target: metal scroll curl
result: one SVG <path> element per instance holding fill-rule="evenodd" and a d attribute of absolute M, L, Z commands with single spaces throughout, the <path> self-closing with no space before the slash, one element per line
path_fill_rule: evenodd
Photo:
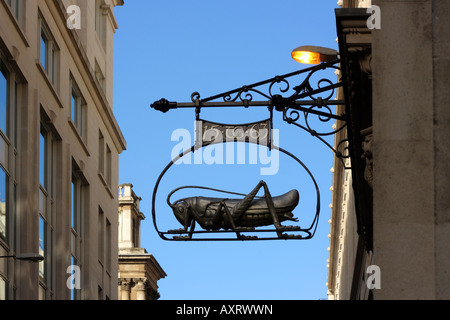
<path fill-rule="evenodd" d="M 170 161 L 161 173 L 156 182 L 152 198 L 152 215 L 154 227 L 158 234 L 163 240 L 176 241 L 214 241 L 279 240 L 304 240 L 313 238 L 317 228 L 320 210 L 320 194 L 318 185 L 312 173 L 301 160 L 291 153 L 273 144 L 271 138 L 272 118 L 258 122 L 236 125 L 224 124 L 202 120 L 197 121 L 196 143 L 189 149 L 181 153 Z M 260 180 L 252 191 L 247 194 L 200 186 L 183 186 L 175 189 L 167 196 L 167 204 L 172 211 L 175 218 L 183 228 L 162 231 L 157 227 L 156 200 L 160 183 L 171 167 L 183 157 L 211 144 L 237 142 L 253 143 L 267 147 L 272 150 L 277 150 L 291 158 L 304 169 L 314 185 L 316 196 L 316 205 L 314 217 L 307 228 L 296 225 L 284 225 L 285 222 L 299 222 L 293 213 L 299 202 L 300 195 L 298 191 L 294 189 L 282 195 L 273 197 L 266 182 Z M 210 198 L 201 196 L 184 198 L 174 201 L 170 200 L 174 194 L 184 189 L 210 190 L 227 196 Z M 260 189 L 264 191 L 264 196 L 256 196 Z M 201 230 L 195 230 L 196 225 L 201 226 Z M 300 219 L 301 224 L 306 223 Z"/>
<path fill-rule="evenodd" d="M 319 121 L 326 123 L 333 120 L 333 113 L 330 107 L 319 98 L 316 103 L 309 107 L 308 109 L 301 111 L 287 107 L 282 111 L 283 115 L 283 120 L 287 123 L 298 127 L 307 132 L 319 140 L 331 150 L 333 151 L 336 157 L 342 164 L 345 169 L 350 169 L 346 164 L 346 159 L 350 158 L 348 147 L 348 139 L 344 139 L 338 142 L 336 146 L 332 146 L 324 137 L 334 135 L 346 128 L 347 124 L 344 122 L 343 124 L 338 121 L 333 125 L 333 130 L 325 132 L 319 132 L 309 123 L 309 117 L 314 109 L 321 111 L 318 117 Z M 303 119 L 303 123 L 300 123 L 300 119 Z M 299 116 L 303 113 L 303 117 Z"/>

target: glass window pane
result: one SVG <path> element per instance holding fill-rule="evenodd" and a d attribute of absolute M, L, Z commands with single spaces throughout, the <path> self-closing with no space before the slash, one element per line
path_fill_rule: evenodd
<path fill-rule="evenodd" d="M 46 224 L 43 218 L 40 215 L 39 222 L 39 254 L 45 257 L 46 251 Z M 45 271 L 45 260 L 40 262 L 39 267 L 39 274 L 41 278 L 45 281 L 46 272 Z"/>
<path fill-rule="evenodd" d="M 46 289 L 40 285 L 39 288 L 39 300 L 45 300 L 46 296 L 45 298 L 46 294 Z"/>
<path fill-rule="evenodd" d="M 46 71 L 47 69 L 47 39 L 45 35 L 43 30 L 41 30 L 40 47 L 40 60 L 41 64 Z"/>
<path fill-rule="evenodd" d="M 7 236 L 7 227 L 8 203 L 7 198 L 8 200 L 8 194 L 7 190 L 8 184 L 8 179 L 6 173 L 0 167 L 0 237 L 6 240 Z"/>
<path fill-rule="evenodd" d="M 2 138 L 4 137 L 0 137 L 0 163 L 6 168 L 8 168 L 8 145 L 4 139 Z"/>
<path fill-rule="evenodd" d="M 106 262 L 106 269 L 110 271 L 111 271 L 111 264 L 112 256 L 111 258 L 112 239 L 112 235 L 111 224 L 109 220 L 107 218 L 106 221 L 106 258 L 105 256 Z"/>
<path fill-rule="evenodd" d="M 6 283 L 4 279 L 0 277 L 0 301 L 2 301 L 6 300 Z"/>
<path fill-rule="evenodd" d="M 49 57 L 48 58 L 50 66 L 51 64 L 50 70 L 49 70 L 51 74 L 49 74 L 52 83 L 55 84 L 56 77 L 55 60 L 55 50 L 52 48 L 49 53 Z"/>
<path fill-rule="evenodd" d="M 72 120 L 76 125 L 77 121 L 77 96 L 74 90 L 72 90 L 71 103 L 71 118 Z"/>
<path fill-rule="evenodd" d="M 71 223 L 72 229 L 76 230 L 76 215 L 77 206 L 76 201 L 77 197 L 76 186 L 76 181 L 73 177 L 72 182 L 72 184 L 71 189 L 72 187 L 71 194 L 72 194 L 71 199 L 72 197 Z"/>
<path fill-rule="evenodd" d="M 8 75 L 2 63 L 0 61 L 0 128 L 7 136 L 8 134 L 7 126 L 8 124 L 7 120 L 8 118 L 8 83 L 7 78 L 8 80 Z"/>
<path fill-rule="evenodd" d="M 108 186 L 112 187 L 111 186 L 112 172 L 112 154 L 110 149 L 108 145 L 106 148 L 106 179 Z"/>
<path fill-rule="evenodd" d="M 15 83 L 14 82 L 14 87 L 13 106 L 13 110 L 12 114 L 13 118 L 13 127 L 14 133 L 13 131 L 14 138 L 12 139 L 15 147 L 17 147 L 17 118 L 19 93 L 19 84 Z"/>
<path fill-rule="evenodd" d="M 19 20 L 20 7 L 21 3 L 20 5 L 21 0 L 8 0 L 5 2 L 7 2 L 14 14 L 17 19 Z"/>
<path fill-rule="evenodd" d="M 47 189 L 46 176 L 46 146 L 45 131 L 41 128 L 40 140 L 40 144 L 39 146 L 40 150 L 39 169 L 39 177 L 41 186 Z"/>
<path fill-rule="evenodd" d="M 99 170 L 103 175 L 104 173 L 104 162 L 105 154 L 104 156 L 105 150 L 105 145 L 104 138 L 103 134 L 99 131 Z"/>
<path fill-rule="evenodd" d="M 99 208 L 98 221 L 98 256 L 100 261 L 103 261 L 104 259 L 104 238 L 105 240 L 104 231 L 104 214 L 101 208 Z"/>
<path fill-rule="evenodd" d="M 72 230 L 71 235 L 71 251 L 72 255 L 76 255 L 76 236 Z"/>
<path fill-rule="evenodd" d="M 15 17 L 19 20 L 20 20 L 20 16 L 19 16 L 20 14 L 21 0 L 16 0 L 15 5 L 14 11 Z"/>
<path fill-rule="evenodd" d="M 76 264 L 76 261 L 74 257 L 72 255 L 71 257 L 71 267 L 72 267 L 70 271 L 70 275 L 73 275 L 74 274 L 74 270 L 73 266 L 77 265 Z M 75 290 L 74 286 L 72 286 L 71 291 L 71 300 L 75 300 L 76 299 Z"/>
<path fill-rule="evenodd" d="M 47 197 L 44 192 L 40 189 L 39 190 L 39 213 L 46 217 L 47 209 Z"/>

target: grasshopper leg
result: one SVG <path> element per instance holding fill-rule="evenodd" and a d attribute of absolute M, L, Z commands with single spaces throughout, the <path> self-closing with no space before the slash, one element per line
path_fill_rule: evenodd
<path fill-rule="evenodd" d="M 226 214 L 230 222 L 232 228 L 236 233 L 238 239 L 241 239 L 241 233 L 236 230 L 236 226 L 234 222 L 233 218 L 229 209 L 226 205 L 225 200 L 221 202 L 219 206 L 220 210 L 223 207 Z"/>
<path fill-rule="evenodd" d="M 233 209 L 235 216 L 239 217 L 243 215 L 248 208 L 260 189 L 263 188 L 264 190 L 264 196 L 266 200 L 267 205 L 275 227 L 276 228 L 278 237 L 284 237 L 282 233 L 282 227 L 277 216 L 273 200 L 267 185 L 265 181 L 261 180 L 253 190 L 240 202 Z"/>
<path fill-rule="evenodd" d="M 283 238 L 284 236 L 282 232 L 282 226 L 279 221 L 278 216 L 276 212 L 272 197 L 270 193 L 269 189 L 267 185 L 264 181 L 259 182 L 261 183 L 264 189 L 264 194 L 266 201 L 270 214 L 272 217 L 274 225 L 277 231 L 276 231 L 279 238 Z"/>

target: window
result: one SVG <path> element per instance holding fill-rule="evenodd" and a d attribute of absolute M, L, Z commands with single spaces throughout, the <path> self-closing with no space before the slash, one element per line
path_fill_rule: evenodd
<path fill-rule="evenodd" d="M 55 208 L 56 191 L 55 184 L 55 170 L 54 166 L 56 162 L 58 138 L 53 127 L 47 124 L 48 123 L 46 115 L 42 111 L 39 144 L 39 233 L 39 252 L 45 259 L 39 263 L 40 289 L 40 299 L 49 299 L 52 293 L 52 253 L 53 219 Z"/>
<path fill-rule="evenodd" d="M 83 226 L 82 228 L 84 214 L 86 185 L 82 175 L 76 164 L 73 164 L 72 173 L 72 188 L 71 197 L 72 201 L 71 218 L 71 265 L 77 267 L 80 271 L 82 267 L 82 258 Z M 73 287 L 71 291 L 71 300 L 79 300 L 81 297 L 80 289 Z"/>
<path fill-rule="evenodd" d="M 110 221 L 107 218 L 106 220 L 106 265 L 106 269 L 107 271 L 111 271 L 111 260 L 112 258 L 111 254 L 111 250 L 113 250 L 112 245 L 112 230 Z"/>
<path fill-rule="evenodd" d="M 98 167 L 99 172 L 103 175 L 105 174 L 104 170 L 105 164 L 105 146 L 104 137 L 101 131 L 99 129 L 99 151 L 98 149 L 99 155 L 99 159 L 98 157 L 99 165 L 99 169 Z"/>
<path fill-rule="evenodd" d="M 9 130 L 8 120 L 9 112 L 9 105 L 8 100 L 9 93 L 8 86 L 9 74 L 5 66 L 0 59 L 0 128 L 5 135 L 8 136 Z"/>
<path fill-rule="evenodd" d="M 104 0 L 96 0 L 95 3 L 95 29 L 99 40 L 103 47 L 105 47 L 105 19 L 103 5 L 104 7 Z"/>
<path fill-rule="evenodd" d="M 47 135 L 45 130 L 41 124 L 40 137 L 40 142 L 39 146 L 40 146 L 39 150 L 40 152 L 39 159 L 40 157 L 39 168 L 39 179 L 41 187 L 45 190 L 47 186 L 47 164 L 48 160 L 47 151 L 47 141 L 46 137 Z"/>
<path fill-rule="evenodd" d="M 48 176 L 51 171 L 51 165 L 50 163 L 51 155 L 49 155 L 50 150 L 49 145 L 49 140 L 47 132 L 43 125 L 41 124 L 39 144 L 39 179 L 40 183 L 39 194 L 39 252 L 45 259 L 39 263 L 39 274 L 41 283 L 45 285 L 47 278 L 47 270 L 48 264 L 46 260 L 50 257 L 47 256 L 49 242 L 47 236 L 47 228 L 49 215 L 47 205 L 48 207 L 49 190 L 48 181 L 52 178 Z"/>
<path fill-rule="evenodd" d="M 52 84 L 56 86 L 58 65 L 57 67 L 58 58 L 58 54 L 59 49 L 50 32 L 50 30 L 41 17 L 40 20 L 40 61 L 41 65 L 45 71 L 49 78 Z"/>
<path fill-rule="evenodd" d="M 105 235 L 105 231 L 104 214 L 103 210 L 99 207 L 98 216 L 98 258 L 100 262 L 104 262 L 104 255 Z"/>
<path fill-rule="evenodd" d="M 6 288 L 7 288 L 5 280 L 1 277 L 0 278 L 0 301 L 8 300 L 7 299 L 7 293 Z"/>
<path fill-rule="evenodd" d="M 8 136 L 8 116 L 9 112 L 8 103 L 8 82 L 9 76 L 6 69 L 2 63 L 0 70 L 0 129 L 4 135 Z M 6 173 L 1 166 L 0 169 L 0 237 L 5 241 L 7 237 L 7 210 L 8 198 L 7 194 L 8 180 Z M 1 164 L 6 167 L 8 163 L 8 152 L 6 151 L 8 147 L 8 139 L 4 139 L 2 136 L 0 154 Z"/>
<path fill-rule="evenodd" d="M 17 81 L 15 74 L 5 62 L 0 51 L 0 239 L 6 243 L 14 246 L 14 237 L 10 232 L 13 227 L 16 207 L 15 194 L 16 189 L 15 172 L 13 164 L 16 162 L 17 152 L 16 146 L 17 142 L 16 128 L 17 124 L 17 113 L 20 97 L 20 85 Z"/>
<path fill-rule="evenodd" d="M 95 61 L 95 73 L 96 79 L 98 83 L 104 91 L 104 82 L 105 78 L 103 73 L 97 61 Z"/>
<path fill-rule="evenodd" d="M 106 145 L 106 180 L 107 184 L 111 189 L 111 185 L 112 181 L 111 182 L 112 176 L 112 154 L 110 149 L 108 145 Z"/>
<path fill-rule="evenodd" d="M 0 238 L 4 240 L 8 239 L 7 238 L 7 229 L 8 205 L 7 207 L 8 201 L 8 196 L 7 192 L 8 184 L 8 178 L 4 170 L 0 167 Z"/>
<path fill-rule="evenodd" d="M 22 0 L 6 0 L 6 1 L 10 7 L 14 15 L 19 22 L 21 19 L 20 14 L 22 7 Z"/>
<path fill-rule="evenodd" d="M 86 118 L 85 120 L 86 114 L 86 103 L 84 99 L 78 86 L 73 78 L 71 78 L 71 119 L 75 127 L 82 138 L 85 138 L 85 134 L 86 126 L 85 127 Z"/>
<path fill-rule="evenodd" d="M 42 215 L 40 215 L 39 220 L 39 254 L 46 258 L 47 254 L 47 245 L 48 245 L 46 237 L 46 223 Z M 44 261 L 41 261 L 39 265 L 39 274 L 41 282 L 45 283 L 47 279 L 47 269 Z"/>

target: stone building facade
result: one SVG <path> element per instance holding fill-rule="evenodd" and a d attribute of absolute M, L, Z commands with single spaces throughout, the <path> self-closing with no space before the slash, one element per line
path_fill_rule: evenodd
<path fill-rule="evenodd" d="M 89 300 L 104 299 L 117 299 L 117 257 L 118 157 L 126 148 L 126 142 L 113 114 L 113 36 L 117 28 L 113 9 L 124 4 L 122 0 L 0 0 L 0 256 L 17 256 L 24 253 L 39 253 L 44 256 L 44 261 L 37 263 L 24 262 L 14 258 L 0 259 L 0 299 L 21 300 L 52 299 L 56 300 L 81 299 Z"/>
<path fill-rule="evenodd" d="M 118 289 L 119 300 L 157 300 L 160 296 L 157 283 L 160 279 L 165 278 L 166 274 L 153 255 L 148 253 L 145 249 L 140 247 L 141 240 L 140 231 L 141 221 L 145 219 L 144 215 L 140 210 L 140 202 L 142 199 L 135 194 L 131 184 L 123 184 L 119 186 L 119 291 Z"/>
<path fill-rule="evenodd" d="M 330 233 L 329 259 L 327 260 L 328 274 L 327 278 L 328 298 L 332 300 L 367 299 L 369 293 L 365 286 L 365 282 L 355 281 L 354 278 L 357 274 L 358 279 L 363 279 L 364 274 L 360 274 L 360 270 L 370 265 L 372 251 L 363 249 L 363 243 L 357 214 L 354 189 L 356 183 L 354 179 L 355 171 L 352 170 L 352 158 L 347 158 L 343 164 L 339 159 L 335 158 L 332 169 L 333 179 L 331 190 L 332 194 L 331 204 Z M 351 47 L 343 50 L 359 51 L 363 50 L 362 44 L 371 42 L 371 33 L 367 30 L 366 18 L 346 21 L 345 30 L 346 42 L 355 44 Z M 371 0 L 341 0 L 337 3 L 340 8 L 368 8 L 371 4 Z M 342 130 L 335 135 L 335 146 L 348 137 L 348 131 Z M 347 99 L 343 87 L 337 91 L 336 99 L 341 100 Z M 336 114 L 344 114 L 350 110 L 345 106 L 337 106 Z M 342 81 L 343 74 L 341 70 L 337 74 L 338 79 Z M 343 123 L 337 123 L 335 127 L 341 127 Z M 369 172 L 364 168 L 365 175 L 368 176 Z M 337 28 L 340 29 L 339 22 Z"/>
<path fill-rule="evenodd" d="M 449 277 L 450 209 L 448 198 L 450 183 L 448 178 L 450 153 L 448 140 L 450 127 L 449 97 L 450 49 L 448 42 L 450 35 L 450 2 L 444 0 L 390 1 L 384 0 L 362 1 L 345 1 L 338 1 L 342 8 L 336 9 L 337 29 L 344 87 L 341 93 L 346 99 L 345 113 L 351 120 L 349 129 L 346 133 L 350 139 L 351 170 L 344 170 L 336 164 L 333 168 L 334 174 L 329 257 L 328 289 L 329 299 L 396 299 L 429 300 L 450 298 Z M 367 21 L 371 16 L 364 7 L 377 5 L 380 22 L 379 28 L 369 28 Z"/>

